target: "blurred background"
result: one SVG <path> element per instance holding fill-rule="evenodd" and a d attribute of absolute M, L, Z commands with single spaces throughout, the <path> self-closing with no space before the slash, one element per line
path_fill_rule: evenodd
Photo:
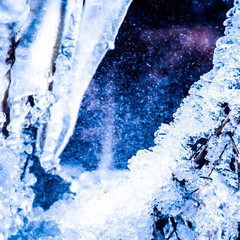
<path fill-rule="evenodd" d="M 168 123 L 172 121 L 172 116 L 181 103 L 183 98 L 187 95 L 191 85 L 212 68 L 212 59 L 216 41 L 224 32 L 223 22 L 226 17 L 226 13 L 233 5 L 233 0 L 133 0 L 127 15 L 121 27 L 115 43 L 115 49 L 108 52 L 99 67 L 91 82 L 81 105 L 78 118 L 73 135 L 60 157 L 62 165 L 77 166 L 86 170 L 94 170 L 100 167 L 105 168 L 126 169 L 130 158 L 140 149 L 147 149 L 154 145 L 154 134 L 162 123 Z"/>

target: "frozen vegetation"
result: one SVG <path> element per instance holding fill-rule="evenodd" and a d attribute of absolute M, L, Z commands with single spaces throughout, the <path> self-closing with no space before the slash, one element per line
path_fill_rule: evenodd
<path fill-rule="evenodd" d="M 1 119 L 2 125 L 0 165 L 0 218 L 2 223 L 0 227 L 0 239 L 107 239 L 111 240 L 156 239 L 237 239 L 239 235 L 240 210 L 239 201 L 239 174 L 240 170 L 239 155 L 240 134 L 239 81 L 240 44 L 239 40 L 240 12 L 240 2 L 236 0 L 234 6 L 228 13 L 228 18 L 225 22 L 226 27 L 225 36 L 218 40 L 214 56 L 214 68 L 193 85 L 188 96 L 174 116 L 174 121 L 169 125 L 163 124 L 156 133 L 155 146 L 148 150 L 139 151 L 129 162 L 129 171 L 110 171 L 103 167 L 96 171 L 79 173 L 77 169 L 63 168 L 57 164 L 57 157 L 67 140 L 76 118 L 78 106 L 87 84 L 83 84 L 81 97 L 76 90 L 82 83 L 71 79 L 85 79 L 88 83 L 105 51 L 111 47 L 118 28 L 130 3 L 129 1 L 116 1 L 112 6 L 109 1 L 91 1 L 87 1 L 82 9 L 77 1 L 66 1 L 66 6 L 51 0 L 42 2 L 47 6 L 38 6 L 20 1 L 18 7 L 14 1 L 0 3 L 1 12 L 10 11 L 7 15 L 1 13 L 1 59 L 9 59 L 1 61 L 1 69 L 6 73 L 1 80 L 1 100 L 3 104 Z M 47 26 L 56 29 L 62 28 L 62 37 L 55 31 L 41 50 L 40 40 Z M 39 199 L 48 197 L 44 190 L 53 192 L 52 206 L 47 206 Z M 57 56 L 44 56 L 49 53 L 47 43 L 59 49 Z M 50 16 L 56 20 L 48 21 L 48 11 L 53 8 L 63 9 L 57 13 Z M 87 26 L 88 21 L 99 30 L 92 32 Z M 55 25 L 59 18 L 65 19 L 65 24 Z M 28 22 L 31 22 L 32 31 L 37 33 L 29 35 Z M 36 54 L 40 54 L 36 61 L 47 58 L 48 62 L 35 62 Z M 59 185 L 65 188 L 54 195 Z M 40 182 L 43 176 L 48 178 L 48 182 Z M 42 16 L 44 20 L 34 19 L 34 16 Z M 12 46 L 13 56 L 8 49 Z M 98 9 L 105 9 L 104 14 Z M 81 31 L 87 34 L 80 36 Z M 83 51 L 81 43 L 86 47 Z M 39 10 L 42 14 L 35 15 Z M 60 42 L 55 41 L 59 36 Z M 32 68 L 26 67 L 25 62 Z M 69 101 L 70 107 L 66 106 Z"/>

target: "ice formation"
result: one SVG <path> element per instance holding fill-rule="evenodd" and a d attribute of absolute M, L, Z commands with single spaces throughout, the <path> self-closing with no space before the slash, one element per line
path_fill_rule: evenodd
<path fill-rule="evenodd" d="M 6 106 L 2 108 L 6 118 L 3 134 L 7 135 L 19 131 L 23 124 L 39 124 L 36 147 L 41 156 L 41 161 L 46 170 L 55 166 L 59 155 L 66 144 L 73 130 L 76 120 L 80 103 L 84 93 L 97 67 L 107 50 L 114 47 L 114 41 L 119 27 L 125 15 L 131 1 L 127 0 L 112 1 L 84 1 L 80 0 L 58 1 L 49 0 L 45 1 L 37 1 L 31 0 L 28 5 L 25 1 L 19 1 L 18 5 L 11 1 L 4 1 L 0 4 L 2 13 L 1 20 L 1 65 L 2 72 L 1 98 Z M 32 100 L 32 110 L 27 110 L 31 116 L 26 117 L 26 111 L 18 109 L 23 113 L 15 115 L 13 108 L 19 104 L 19 108 L 28 101 L 30 96 Z M 6 110 L 10 107 L 10 111 Z"/>
<path fill-rule="evenodd" d="M 95 60 L 96 52 L 91 37 L 85 36 L 90 51 L 85 60 L 72 58 L 74 51 L 80 54 L 82 50 L 75 39 L 71 38 L 64 52 L 59 54 L 53 76 L 47 72 L 46 83 L 40 86 L 38 81 L 33 81 L 28 88 L 9 88 L 11 120 L 6 129 L 6 113 L 1 115 L 3 133 L 1 137 L 0 174 L 0 218 L 2 223 L 0 227 L 0 239 L 110 239 L 132 239 L 190 239 L 237 239 L 239 235 L 240 210 L 239 197 L 239 173 L 240 169 L 239 158 L 240 131 L 239 126 L 239 60 L 240 43 L 239 42 L 240 2 L 236 0 L 234 6 L 228 13 L 228 18 L 225 22 L 226 27 L 225 36 L 218 40 L 214 56 L 214 68 L 193 85 L 187 97 L 175 115 L 174 121 L 169 125 L 163 124 L 156 133 L 156 146 L 148 150 L 141 151 L 129 161 L 129 171 L 109 171 L 105 169 L 80 175 L 72 169 L 56 172 L 71 183 L 70 193 L 66 193 L 61 200 L 57 201 L 46 212 L 39 207 L 32 208 L 34 195 L 30 187 L 37 179 L 27 170 L 20 182 L 27 155 L 43 153 L 44 157 L 40 162 L 46 167 L 51 166 L 52 156 L 61 150 L 71 125 L 70 119 L 74 119 L 74 110 L 66 111 L 65 101 L 76 101 L 75 94 L 76 85 L 67 82 L 68 77 L 90 76 L 94 71 L 91 66 L 99 64 L 99 59 Z M 1 59 L 8 54 L 9 38 L 2 29 L 18 29 L 15 40 L 21 39 L 20 35 L 26 36 L 26 41 L 30 40 L 24 32 L 27 28 L 25 22 L 29 21 L 27 11 L 33 12 L 45 7 L 25 4 L 25 0 L 20 2 L 18 7 L 10 2 L 0 4 L 1 8 L 11 11 L 12 19 L 26 19 L 15 24 L 10 28 L 5 25 L 6 16 L 1 17 Z M 34 52 L 34 44 L 27 53 L 21 43 L 16 48 L 16 61 L 13 65 L 14 59 L 9 58 L 8 65 L 3 60 L 0 67 L 6 71 L 15 69 L 16 73 L 27 66 L 21 65 L 21 61 L 28 61 Z M 39 138 L 38 145 L 34 145 L 34 128 L 28 128 L 34 124 L 45 134 L 46 142 L 51 148 L 45 149 Z M 97 47 L 105 50 L 112 45 L 113 39 L 109 39 L 108 29 L 102 28 L 99 32 L 107 32 L 103 37 L 105 44 Z M 2 77 L 1 101 L 6 97 L 5 91 L 8 87 L 9 73 Z M 59 118 L 60 130 L 56 129 L 47 121 L 51 113 Z M 72 9 L 79 10 L 73 6 L 77 2 L 72 2 L 65 14 L 65 20 Z M 94 10 L 101 9 L 100 1 L 92 1 Z M 44 1 L 45 4 L 62 7 L 54 1 Z M 50 82 L 54 82 L 53 91 L 46 94 Z M 81 72 L 82 66 L 86 67 L 89 63 L 90 67 L 86 74 Z M 117 1 L 124 8 L 128 6 L 129 1 Z M 86 16 L 93 16 L 92 8 L 89 6 Z M 63 97 L 62 91 L 66 88 L 70 93 Z M 62 27 L 68 33 L 76 30 Z M 116 33 L 117 28 L 114 24 L 111 33 Z M 46 124 L 51 127 L 51 131 L 46 131 Z M 74 27 L 84 21 L 84 16 Z M 34 75 L 38 69 L 32 66 Z M 123 12 L 119 10 L 119 16 L 123 17 Z M 41 37 L 41 28 L 37 28 Z M 53 40 L 58 35 L 52 34 Z M 102 43 L 101 36 L 97 42 Z M 64 107 L 65 112 L 61 110 L 60 106 Z M 98 17 L 102 19 L 100 11 Z M 67 129 L 63 129 L 66 123 Z"/>

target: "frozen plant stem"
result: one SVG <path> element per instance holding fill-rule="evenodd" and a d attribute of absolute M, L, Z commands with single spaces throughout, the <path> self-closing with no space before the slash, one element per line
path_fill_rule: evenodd
<path fill-rule="evenodd" d="M 15 51 L 20 41 L 20 38 L 17 42 L 15 39 L 15 36 L 12 36 L 11 39 L 11 43 L 7 58 L 5 60 L 6 64 L 10 65 L 10 69 L 7 71 L 5 75 L 6 79 L 8 79 L 8 85 L 6 91 L 5 91 L 3 100 L 1 105 L 1 109 L 4 114 L 5 112 L 6 117 L 6 121 L 4 123 L 2 128 L 2 132 L 6 139 L 9 135 L 9 132 L 7 128 L 10 122 L 10 108 L 8 100 L 9 94 L 9 90 L 11 82 L 11 71 L 13 64 L 14 66 L 15 58 Z"/>
<path fill-rule="evenodd" d="M 211 235 L 209 230 L 208 233 L 208 239 L 211 240 Z"/>
<path fill-rule="evenodd" d="M 222 132 L 222 131 L 225 126 L 230 120 L 229 116 L 227 116 L 227 117 L 222 124 L 222 125 L 215 130 L 214 135 L 216 135 L 218 138 L 220 134 L 221 136 Z"/>
<path fill-rule="evenodd" d="M 211 139 L 212 135 L 208 140 L 206 144 L 202 144 L 197 150 L 197 152 L 193 154 L 190 158 L 189 160 L 191 160 L 194 156 L 194 162 L 199 165 L 198 168 L 202 168 L 207 162 L 207 160 L 205 158 L 208 152 L 207 153 L 208 141 Z M 225 126 L 230 120 L 229 116 L 228 115 L 224 121 L 223 121 L 222 125 L 215 130 L 214 133 L 215 136 L 218 137 L 222 134 L 222 131 Z M 201 148 L 202 150 L 198 153 L 198 152 Z"/>
<path fill-rule="evenodd" d="M 240 190 L 240 164 L 238 159 L 239 155 L 239 152 L 236 145 L 234 140 L 232 136 L 233 134 L 228 132 L 227 134 L 230 138 L 235 151 L 235 153 L 237 156 L 237 164 L 238 178 L 238 190 Z"/>
<path fill-rule="evenodd" d="M 239 156 L 239 152 L 234 141 L 234 140 L 232 136 L 233 134 L 228 132 L 227 134 L 230 138 L 234 148 L 236 155 Z"/>
<path fill-rule="evenodd" d="M 226 144 L 220 155 L 218 159 L 215 163 L 213 167 L 208 175 L 206 180 L 204 182 L 202 186 L 203 188 L 205 186 L 213 171 L 215 169 L 219 162 L 222 156 L 225 151 L 227 146 L 229 145 L 227 144 Z M 201 191 L 201 190 L 200 188 L 197 192 L 198 195 Z"/>
<path fill-rule="evenodd" d="M 154 240 L 158 240 L 157 232 L 156 225 L 155 217 L 155 213 L 154 212 L 151 214 L 153 218 L 153 222 L 154 234 Z"/>
<path fill-rule="evenodd" d="M 237 165 L 238 171 L 238 190 L 240 190 L 240 164 L 238 161 Z"/>
<path fill-rule="evenodd" d="M 170 220 L 172 224 L 174 231 L 176 235 L 177 240 L 181 240 L 180 239 L 178 236 L 177 232 L 177 228 L 175 227 L 177 227 L 177 223 L 176 223 L 174 218 L 172 217 L 170 217 Z"/>

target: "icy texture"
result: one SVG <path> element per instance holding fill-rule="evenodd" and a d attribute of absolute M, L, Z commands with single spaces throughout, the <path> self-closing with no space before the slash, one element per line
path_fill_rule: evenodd
<path fill-rule="evenodd" d="M 56 35 L 57 35 L 56 30 L 58 28 L 58 24 L 60 12 L 60 1 L 52 1 L 42 1 L 37 10 L 37 12 L 33 19 L 26 34 L 22 38 L 16 50 L 15 54 L 16 60 L 12 68 L 11 73 L 10 99 L 20 99 L 27 96 L 32 95 L 41 95 L 45 94 L 48 88 L 48 83 L 49 67 L 51 63 L 52 53 L 53 47 L 55 43 Z M 53 11 L 53 9 L 58 9 L 58 11 Z"/>
<path fill-rule="evenodd" d="M 116 35 L 122 21 L 130 4 L 131 0 L 105 1 L 98 0 L 94 1 L 71 0 L 65 1 L 48 0 L 44 1 L 37 1 L 31 0 L 28 5 L 24 0 L 15 6 L 13 2 L 2 2 L 0 11 L 4 12 L 0 18 L 1 38 L 0 54 L 1 58 L 0 66 L 2 82 L 0 89 L 0 100 L 6 99 L 10 109 L 10 124 L 12 128 L 7 126 L 7 131 L 20 131 L 20 126 L 24 124 L 27 115 L 20 114 L 17 118 L 11 112 L 16 102 L 26 103 L 29 96 L 33 96 L 33 101 L 40 101 L 51 95 L 52 102 L 48 104 L 38 104 L 38 109 L 47 118 L 42 121 L 32 114 L 31 124 L 39 125 L 38 138 L 36 145 L 38 151 L 41 156 L 41 162 L 46 169 L 50 169 L 58 164 L 58 156 L 65 146 L 72 133 L 76 121 L 80 103 L 90 81 L 98 65 L 108 49 L 113 48 Z M 12 122 L 19 122 L 15 130 Z"/>
<path fill-rule="evenodd" d="M 6 60 L 11 43 L 11 38 L 14 32 L 17 32 L 18 38 L 22 33 L 22 32 L 26 26 L 25 25 L 27 24 L 23 24 L 28 21 L 29 6 L 25 3 L 27 2 L 23 0 L 17 1 L 19 2 L 8 0 L 10 1 L 1 1 L 0 4 L 0 78 L 1 82 L 0 87 L 0 101 L 2 101 L 3 97 L 3 95 L 7 87 L 8 83 L 4 76 L 5 76 L 7 72 L 10 68 L 9 64 L 6 63 Z"/>
<path fill-rule="evenodd" d="M 23 165 L 23 156 L 21 156 L 24 147 L 23 142 L 19 137 L 20 133 L 19 131 L 18 134 L 15 133 L 6 141 L 1 133 L 0 139 L 0 217 L 1 221 L 0 232 L 0 239 L 6 239 L 10 234 L 15 233 L 24 226 L 24 215 L 27 216 L 31 211 L 32 207 L 31 203 L 34 197 L 32 191 L 28 188 L 23 191 L 24 187 L 24 183 L 19 181 L 19 177 L 21 173 L 21 169 Z M 19 1 L 4 0 L 0 2 L 0 103 L 4 99 L 6 91 L 9 85 L 9 81 L 7 73 L 10 69 L 11 61 L 5 61 L 8 57 L 8 52 L 12 43 L 11 38 L 16 31 L 15 38 L 17 39 L 21 36 L 26 26 L 30 9 L 25 0 Z M 4 112 L 0 111 L 0 125 L 1 129 L 6 120 L 6 116 Z M 29 176 L 29 182 L 34 183 L 34 176 Z M 11 110 L 17 114 L 18 104 Z M 23 106 L 22 110 L 26 113 L 28 106 Z"/>

